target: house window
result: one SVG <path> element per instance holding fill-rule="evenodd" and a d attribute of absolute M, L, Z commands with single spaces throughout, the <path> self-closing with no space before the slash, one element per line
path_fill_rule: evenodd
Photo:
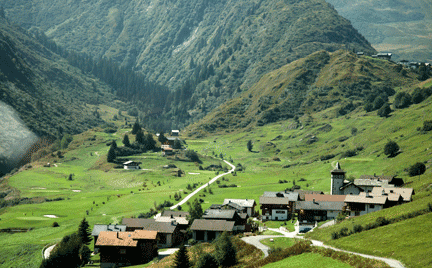
<path fill-rule="evenodd" d="M 285 211 L 283 210 L 276 210 L 275 213 L 280 214 L 285 214 Z"/>
<path fill-rule="evenodd" d="M 355 214 L 355 216 L 360 216 L 360 212 L 358 211 L 356 211 Z"/>
<path fill-rule="evenodd" d="M 126 249 L 120 249 L 120 254 L 126 254 Z"/>
<path fill-rule="evenodd" d="M 374 209 L 375 208 L 374 205 L 370 205 L 370 209 Z"/>

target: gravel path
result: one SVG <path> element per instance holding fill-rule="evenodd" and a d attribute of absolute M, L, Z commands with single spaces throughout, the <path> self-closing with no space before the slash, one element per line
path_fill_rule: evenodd
<path fill-rule="evenodd" d="M 366 258 L 379 260 L 385 262 L 390 266 L 394 268 L 406 268 L 402 263 L 396 260 L 392 259 L 375 256 L 353 252 L 345 250 L 338 249 L 330 246 L 325 245 L 323 242 L 315 240 L 310 240 L 313 246 L 315 246 L 332 249 L 332 250 L 344 252 L 353 254 L 361 256 Z M 244 237 L 243 236 L 242 240 L 254 246 L 263 251 L 265 257 L 268 256 L 269 247 L 266 246 L 258 242 L 263 239 L 275 237 L 282 237 L 274 235 L 272 236 L 264 235 L 260 235 L 262 236 Z M 284 231 L 282 227 L 278 229 L 268 228 L 269 230 L 281 233 L 285 237 L 303 239 L 305 238 L 301 236 L 297 236 L 299 229 L 298 224 L 296 224 L 295 227 L 296 228 L 294 232 L 290 232 Z"/>
<path fill-rule="evenodd" d="M 45 248 L 44 255 L 43 253 L 45 259 L 48 259 L 53 249 L 54 249 L 56 245 L 56 244 L 49 247 L 46 249 Z"/>

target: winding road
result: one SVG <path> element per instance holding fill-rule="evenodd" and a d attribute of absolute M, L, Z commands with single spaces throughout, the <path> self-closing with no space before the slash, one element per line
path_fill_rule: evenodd
<path fill-rule="evenodd" d="M 296 236 L 299 232 L 298 224 L 296 224 L 294 232 L 287 232 L 283 230 L 279 229 L 267 228 L 269 230 L 281 233 L 281 235 L 263 235 L 259 236 L 243 237 L 242 240 L 249 244 L 254 246 L 263 251 L 266 258 L 269 255 L 268 252 L 270 248 L 262 244 L 260 241 L 267 238 L 281 237 L 282 234 L 285 237 L 303 239 L 305 238 L 301 236 Z M 396 260 L 392 259 L 375 256 L 353 252 L 336 248 L 323 244 L 323 242 L 315 240 L 308 240 L 311 241 L 313 246 L 315 246 L 332 249 L 332 250 L 339 251 L 352 254 L 361 256 L 365 258 L 374 259 L 382 261 L 386 263 L 390 266 L 394 268 L 406 268 L 402 263 Z"/>

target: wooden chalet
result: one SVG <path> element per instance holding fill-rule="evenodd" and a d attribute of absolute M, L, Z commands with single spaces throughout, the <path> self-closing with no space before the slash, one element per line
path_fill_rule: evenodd
<path fill-rule="evenodd" d="M 389 203 L 388 197 L 380 195 L 378 196 L 372 196 L 369 192 L 365 192 L 358 195 L 347 195 L 345 199 L 346 206 L 344 207 L 344 211 L 348 212 L 349 216 L 360 216 L 369 213 L 377 211 L 390 207 L 391 203 Z"/>
<path fill-rule="evenodd" d="M 195 219 L 190 229 L 192 230 L 193 234 L 193 239 L 197 241 L 203 241 L 205 242 L 214 240 L 224 232 L 232 233 L 234 230 L 234 221 L 219 220 L 197 219 Z"/>
<path fill-rule="evenodd" d="M 98 250 L 96 246 L 96 243 L 98 239 L 99 234 L 103 231 L 116 232 L 125 232 L 126 230 L 126 225 L 109 225 L 95 224 L 92 231 L 91 235 L 93 236 L 94 240 L 94 246 L 96 253 Z"/>
<path fill-rule="evenodd" d="M 264 192 L 264 194 L 260 197 L 259 201 L 260 203 L 260 207 L 262 211 L 262 220 L 287 220 L 291 218 L 294 212 L 295 202 L 299 200 L 299 193 L 293 192 Z"/>
<path fill-rule="evenodd" d="M 104 231 L 100 232 L 96 244 L 99 249 L 101 267 L 106 268 L 135 265 L 147 263 L 158 255 L 157 239 L 157 231 L 152 231 L 137 230 L 133 232 L 120 232 Z"/>

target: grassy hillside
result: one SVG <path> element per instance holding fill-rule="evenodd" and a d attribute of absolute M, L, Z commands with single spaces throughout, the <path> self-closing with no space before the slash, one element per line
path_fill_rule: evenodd
<path fill-rule="evenodd" d="M 355 28 L 369 40 L 377 51 L 390 51 L 394 53 L 394 59 L 399 60 L 405 59 L 415 61 L 432 61 L 431 53 L 432 49 L 430 36 L 432 31 L 431 23 L 432 19 L 431 15 L 432 5 L 430 1 L 426 0 L 404 0 L 394 1 L 348 0 L 326 0 L 331 3 L 341 15 L 350 20 Z"/>
<path fill-rule="evenodd" d="M 406 90 L 410 89 L 417 83 L 416 74 L 409 72 L 403 75 L 396 68 L 396 64 L 388 61 L 373 59 L 369 57 L 358 57 L 353 53 L 341 50 L 333 53 L 322 51 L 311 54 L 307 57 L 286 65 L 279 69 L 265 75 L 249 89 L 236 98 L 220 106 L 203 119 L 187 128 L 187 133 L 193 136 L 222 131 L 234 131 L 239 128 L 243 129 L 288 119 L 293 118 L 298 121 L 298 116 L 313 114 L 328 109 L 324 115 L 328 117 L 338 117 L 365 105 L 368 99 L 374 101 L 376 97 L 386 91 L 402 87 Z M 297 122 L 297 126 L 302 125 Z"/>
<path fill-rule="evenodd" d="M 205 115 L 214 108 L 230 99 L 234 95 L 248 88 L 264 74 L 321 49 L 333 51 L 343 48 L 374 52 L 370 45 L 351 25 L 349 21 L 343 18 L 323 0 L 291 1 L 266 0 L 262 1 L 239 0 L 215 1 L 200 0 L 182 1 L 178 0 L 170 1 L 158 0 L 154 1 L 134 0 L 121 3 L 113 0 L 105 1 L 26 1 L 5 0 L 1 1 L 7 17 L 28 29 L 40 29 L 64 48 L 85 53 L 95 58 L 106 57 L 121 63 L 124 67 L 141 72 L 152 81 L 165 85 L 178 93 L 175 99 L 167 98 L 167 104 L 145 109 L 148 115 L 156 109 L 164 109 L 164 116 L 162 120 L 168 120 L 181 126 Z M 153 119 L 149 116 L 145 121 Z"/>

